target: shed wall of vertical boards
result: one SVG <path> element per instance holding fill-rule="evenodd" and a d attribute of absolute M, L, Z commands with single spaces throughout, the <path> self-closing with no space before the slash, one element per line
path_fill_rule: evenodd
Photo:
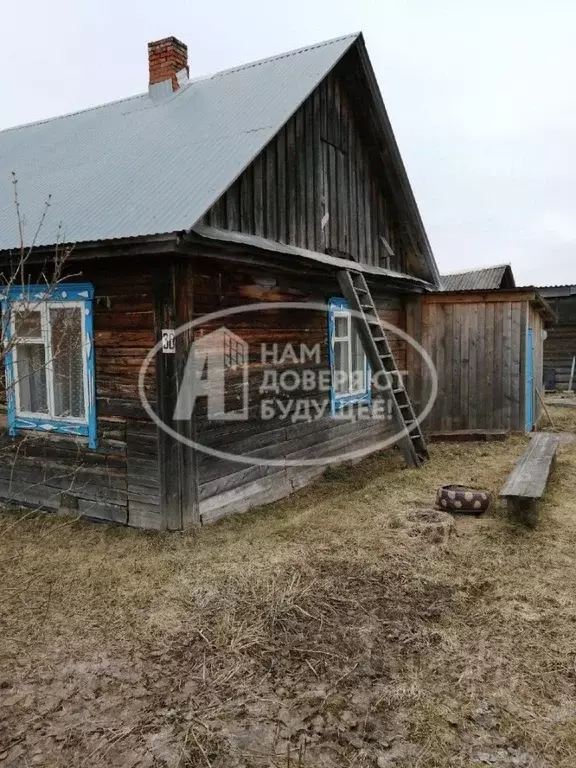
<path fill-rule="evenodd" d="M 526 410 L 526 340 L 528 327 L 533 328 L 534 360 L 534 414 L 536 423 L 541 413 L 541 405 L 536 390 L 543 393 L 543 318 L 525 293 L 509 291 L 465 292 L 454 294 L 431 294 L 408 306 L 407 331 L 418 340 L 429 354 L 438 373 L 438 395 L 433 408 L 423 425 L 426 431 L 487 430 L 524 431 Z M 432 387 L 432 376 L 426 366 L 416 360 L 407 364 L 415 369 L 413 395 L 416 401 L 424 403 L 429 399 Z"/>

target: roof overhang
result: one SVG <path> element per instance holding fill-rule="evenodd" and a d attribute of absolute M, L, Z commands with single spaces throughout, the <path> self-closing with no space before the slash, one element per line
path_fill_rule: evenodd
<path fill-rule="evenodd" d="M 474 303 L 495 303 L 519 301 L 526 301 L 541 314 L 546 322 L 551 324 L 556 322 L 557 318 L 549 303 L 543 298 L 535 287 L 522 287 L 508 290 L 504 289 L 486 289 L 451 291 L 436 292 L 425 297 L 428 303 L 446 304 L 451 303 L 457 304 Z"/>
<path fill-rule="evenodd" d="M 257 236 L 210 227 L 203 225 L 196 225 L 190 235 L 182 238 L 190 244 L 194 244 L 195 237 L 200 241 L 210 241 L 250 248 L 277 257 L 292 257 L 290 262 L 286 265 L 286 259 L 275 258 L 274 265 L 295 267 L 294 260 L 301 266 L 318 267 L 325 271 L 333 272 L 344 269 L 365 274 L 365 275 L 385 281 L 390 285 L 397 285 L 407 291 L 416 292 L 425 292 L 437 290 L 434 285 L 422 279 L 391 270 L 329 255 L 286 244 L 281 243 Z"/>

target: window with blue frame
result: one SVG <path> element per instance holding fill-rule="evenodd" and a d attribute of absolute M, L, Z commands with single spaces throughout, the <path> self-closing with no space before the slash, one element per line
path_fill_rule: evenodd
<path fill-rule="evenodd" d="M 55 287 L 42 285 L 13 286 L 0 293 L 2 303 L 9 432 L 14 435 L 23 430 L 35 430 L 87 437 L 90 448 L 96 448 L 96 415 L 93 328 L 93 285 L 81 283 L 61 284 Z"/>
<path fill-rule="evenodd" d="M 361 402 L 369 402 L 371 398 L 371 375 L 367 359 L 350 309 L 345 299 L 334 298 L 329 301 L 328 307 L 329 313 L 329 347 L 332 384 L 331 389 L 331 404 L 333 413 L 349 404 Z"/>

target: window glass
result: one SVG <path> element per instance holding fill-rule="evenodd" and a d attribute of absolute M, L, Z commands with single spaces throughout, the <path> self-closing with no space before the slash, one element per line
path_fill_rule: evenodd
<path fill-rule="evenodd" d="M 344 316 L 339 314 L 335 316 L 335 336 L 338 338 L 346 338 L 349 336 L 349 332 L 350 320 L 349 316 Z"/>
<path fill-rule="evenodd" d="M 332 352 L 332 384 L 333 406 L 337 408 L 352 400 L 370 399 L 370 381 L 366 356 L 354 321 L 345 301 L 341 299 L 335 299 L 330 302 L 331 320 L 331 336 L 330 341 Z"/>
<path fill-rule="evenodd" d="M 0 292 L 1 304 L 4 321 L 4 339 L 9 342 L 5 356 L 9 434 L 15 436 L 21 430 L 37 429 L 45 433 L 57 433 L 88 438 L 88 446 L 94 450 L 97 446 L 97 429 L 94 354 L 93 305 L 94 289 L 90 283 L 68 283 L 48 288 L 44 285 L 11 286 Z"/>
<path fill-rule="evenodd" d="M 19 411 L 27 413 L 48 413 L 47 389 L 46 384 L 46 364 L 45 347 L 41 344 L 18 344 L 16 351 L 16 380 L 15 384 L 18 389 L 19 397 Z"/>
<path fill-rule="evenodd" d="M 349 343 L 347 339 L 344 341 L 334 341 L 334 364 L 333 379 L 335 392 L 339 395 L 344 395 L 347 391 L 348 368 L 349 356 Z"/>
<path fill-rule="evenodd" d="M 83 418 L 85 413 L 84 390 L 84 379 L 82 329 L 82 316 L 80 306 L 70 308 L 50 308 L 49 316 L 51 336 L 52 368 L 54 399 L 54 415 L 58 417 L 66 417 Z"/>
<path fill-rule="evenodd" d="M 18 339 L 41 339 L 42 335 L 41 328 L 41 311 L 29 309 L 24 306 L 18 308 L 15 312 L 15 334 Z"/>
<path fill-rule="evenodd" d="M 353 325 L 351 340 L 351 356 L 352 378 L 350 390 L 356 392 L 361 392 L 365 390 L 366 386 L 366 357 L 362 346 L 360 337 L 355 327 Z"/>

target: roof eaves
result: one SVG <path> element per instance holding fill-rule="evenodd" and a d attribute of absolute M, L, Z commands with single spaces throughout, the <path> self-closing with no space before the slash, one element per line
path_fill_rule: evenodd
<path fill-rule="evenodd" d="M 312 251 L 300 247 L 277 242 L 259 236 L 215 228 L 203 225 L 196 225 L 191 233 L 205 239 L 246 246 L 274 253 L 297 256 L 318 263 L 335 270 L 344 269 L 365 273 L 412 285 L 423 291 L 434 291 L 435 286 L 420 278 L 383 268 Z"/>

